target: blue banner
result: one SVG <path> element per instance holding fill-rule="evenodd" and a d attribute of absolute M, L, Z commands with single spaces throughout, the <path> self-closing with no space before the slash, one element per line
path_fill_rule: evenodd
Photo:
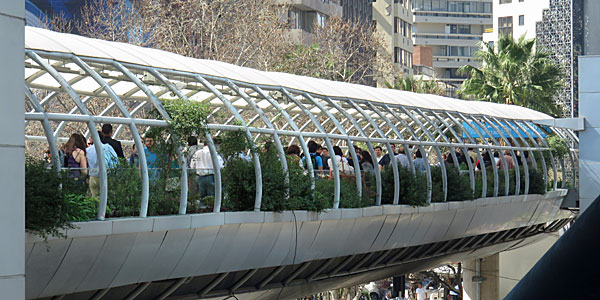
<path fill-rule="evenodd" d="M 468 123 L 463 121 L 462 125 L 464 129 L 462 138 L 467 138 L 467 132 L 473 138 L 490 138 L 488 131 L 492 136 L 494 138 L 501 138 L 501 135 L 508 138 L 520 138 L 528 139 L 528 134 L 535 138 L 546 137 L 545 131 L 536 125 L 530 122 L 519 122 L 519 124 L 526 132 L 516 126 L 515 122 L 513 121 L 506 122 L 502 121 L 498 123 L 494 122 L 491 124 L 487 122 L 480 122 L 485 128 L 485 130 L 475 122 L 470 122 Z M 524 123 L 528 124 L 536 130 L 534 131 L 527 126 Z M 492 124 L 501 131 L 499 133 L 492 125 Z M 508 134 L 504 128 L 510 129 Z M 513 128 L 517 129 L 516 133 Z"/>

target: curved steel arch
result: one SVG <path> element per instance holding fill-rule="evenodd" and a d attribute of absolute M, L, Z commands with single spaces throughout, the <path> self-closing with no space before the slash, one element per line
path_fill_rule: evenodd
<path fill-rule="evenodd" d="M 104 58 L 82 56 L 49 51 L 28 49 L 26 58 L 35 61 L 37 65 L 27 64 L 32 71 L 26 81 L 26 96 L 35 109 L 25 114 L 27 120 L 41 121 L 44 129 L 48 132 L 50 122 L 86 122 L 94 140 L 96 122 L 111 122 L 119 125 L 114 136 L 118 136 L 124 126 L 129 126 L 136 146 L 142 149 L 141 135 L 136 126 L 167 126 L 168 116 L 161 104 L 162 99 L 178 98 L 207 103 L 213 107 L 213 120 L 219 120 L 220 111 L 229 111 L 229 120 L 223 124 L 211 123 L 207 125 L 210 130 L 244 130 L 247 136 L 269 135 L 273 137 L 282 167 L 286 172 L 288 168 L 283 145 L 298 140 L 304 153 L 312 188 L 314 188 L 314 171 L 306 142 L 313 139 L 323 140 L 333 154 L 333 139 L 337 140 L 336 145 L 348 144 L 348 150 L 356 167 L 356 186 L 360 194 L 363 184 L 357 154 L 352 146 L 356 142 L 365 143 L 376 167 L 375 174 L 377 190 L 376 204 L 381 204 L 382 180 L 374 150 L 375 143 L 384 145 L 391 152 L 391 143 L 404 145 L 411 169 L 415 173 L 411 150 L 419 149 L 425 158 L 428 189 L 428 201 L 431 201 L 432 182 L 429 157 L 435 152 L 442 163 L 442 147 L 449 148 L 453 160 L 458 162 L 457 150 L 462 149 L 466 156 L 469 148 L 473 148 L 484 169 L 485 165 L 480 149 L 510 151 L 518 168 L 517 155 L 521 156 L 524 172 L 516 170 L 515 189 L 517 193 L 529 191 L 529 166 L 525 153 L 529 151 L 532 167 L 537 168 L 533 152 L 549 151 L 547 142 L 536 130 L 528 118 L 484 114 L 476 110 L 463 109 L 453 110 L 443 109 L 441 104 L 416 106 L 402 98 L 394 99 L 388 93 L 374 94 L 381 97 L 381 101 L 358 97 L 354 98 L 325 89 L 323 93 L 301 86 L 306 83 L 301 79 L 292 86 L 246 81 L 227 76 L 169 69 Z M 58 95 L 61 91 L 66 92 L 75 102 L 75 106 L 67 114 L 47 113 L 43 105 Z M 111 99 L 112 103 L 98 116 L 93 116 L 86 110 L 85 103 L 93 97 Z M 257 155 L 253 153 L 257 188 L 254 210 L 260 210 L 262 194 L 260 162 Z M 182 171 L 179 213 L 185 213 L 187 200 L 187 174 Z M 394 175 L 394 204 L 400 203 L 400 181 L 395 157 L 391 156 Z M 222 185 L 219 171 L 215 170 L 215 212 L 220 210 Z M 334 182 L 334 208 L 339 207 L 340 181 L 337 165 L 333 163 Z M 149 105 L 158 110 L 164 121 L 147 119 L 139 113 Z M 106 166 L 101 171 L 104 183 L 98 217 L 102 219 L 106 203 Z M 558 136 L 571 139 L 570 143 L 576 143 L 576 136 L 568 130 L 550 128 Z M 147 182 L 143 188 L 140 216 L 145 217 L 148 194 Z M 448 183 L 445 164 L 441 163 L 444 198 L 447 198 Z M 467 159 L 471 187 L 475 189 L 475 166 Z M 492 164 L 494 179 L 494 196 L 498 195 L 499 180 L 496 165 Z M 554 158 L 550 153 L 553 176 L 553 189 L 557 188 L 557 169 Z M 456 126 L 461 127 L 464 120 L 479 136 L 474 138 L 467 130 L 455 130 Z M 208 132 L 206 138 L 212 157 L 216 158 L 218 153 Z M 47 138 L 50 143 L 66 127 L 63 123 Z M 41 102 L 35 97 L 34 90 L 51 91 Z M 487 175 L 482 171 L 482 198 L 487 194 Z M 110 117 L 105 114 L 117 108 L 124 117 Z M 509 193 L 510 185 L 508 172 L 505 172 L 505 194 Z M 571 149 L 568 156 L 574 166 L 577 152 Z M 179 148 L 180 165 L 185 168 L 184 156 Z M 147 179 L 147 167 L 142 162 L 142 175 Z M 525 187 L 520 186 L 520 176 L 524 176 Z M 51 150 L 56 158 L 57 146 L 51 146 Z M 49 83 L 47 74 L 59 83 Z M 545 173 L 548 167 L 542 158 L 542 167 Z M 97 85 L 92 88 L 87 79 L 95 81 Z M 502 166 L 507 167 L 507 161 L 501 156 Z M 410 99 L 419 100 L 420 95 L 411 95 Z M 499 134 L 498 138 L 489 131 L 493 129 Z M 566 173 L 563 161 L 560 169 Z M 237 119 L 242 125 L 232 124 Z M 544 179 L 546 183 L 549 177 L 546 172 Z M 513 106 L 511 112 L 520 109 Z"/>

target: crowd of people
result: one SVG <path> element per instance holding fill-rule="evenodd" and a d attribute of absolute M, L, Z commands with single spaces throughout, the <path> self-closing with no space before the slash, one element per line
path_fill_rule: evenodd
<path fill-rule="evenodd" d="M 97 154 L 93 139 L 91 137 L 86 140 L 83 134 L 79 133 L 73 133 L 65 144 L 59 149 L 59 162 L 62 168 L 68 169 L 68 177 L 83 184 L 88 184 L 89 192 L 93 197 L 98 197 L 100 188 L 99 179 L 99 160 L 103 159 L 107 167 L 113 167 L 118 163 L 118 158 L 124 158 L 122 143 L 112 138 L 113 130 L 111 124 L 103 124 L 101 131 L 97 132 L 101 143 L 104 154 L 101 158 Z M 51 167 L 52 160 L 52 156 L 49 149 L 45 151 L 45 157 L 49 167 Z"/>
<path fill-rule="evenodd" d="M 358 164 L 354 160 L 349 150 L 345 152 L 338 146 L 333 146 L 333 153 L 330 153 L 328 148 L 312 140 L 307 143 L 308 156 L 303 153 L 302 149 L 298 145 L 292 144 L 285 148 L 285 153 L 292 161 L 296 161 L 305 170 L 309 170 L 306 158 L 310 158 L 315 178 L 333 178 L 333 163 L 337 166 L 340 176 L 345 177 L 354 176 L 357 170 L 366 175 L 373 175 L 376 167 L 381 170 L 392 163 L 394 157 L 397 164 L 408 169 L 410 165 L 408 155 L 412 155 L 412 163 L 416 171 L 425 171 L 429 161 L 417 147 L 412 151 L 392 143 L 374 147 L 374 159 L 368 150 L 363 149 L 357 145 L 352 145 Z M 99 193 L 99 159 L 91 137 L 86 141 L 84 136 L 79 133 L 73 133 L 67 142 L 61 148 L 59 153 L 61 166 L 68 169 L 70 178 L 87 182 L 92 196 L 96 197 Z M 209 147 L 205 144 L 199 144 L 197 138 L 191 137 L 185 150 L 188 168 L 193 170 L 189 185 L 193 192 L 198 192 L 201 197 L 214 196 L 214 164 Z M 479 154 L 472 148 L 467 149 L 467 154 L 457 148 L 454 155 L 448 152 L 443 154 L 443 162 L 449 164 L 454 164 L 456 158 L 459 165 L 466 164 L 468 159 L 477 171 L 494 164 L 500 169 L 515 169 L 515 160 L 521 165 L 521 155 L 513 158 L 511 150 L 503 153 L 505 165 L 502 160 L 498 151 L 480 150 Z M 113 130 L 111 124 L 104 124 L 98 133 L 102 146 L 107 167 L 112 167 L 117 164 L 119 158 L 125 158 L 121 142 L 112 138 Z M 155 180 L 159 175 L 158 168 L 160 159 L 157 153 L 154 139 L 148 135 L 144 140 L 144 151 L 150 180 Z M 140 159 L 137 148 L 133 145 L 131 154 L 128 159 L 129 165 L 139 167 Z M 219 154 L 217 160 L 220 169 L 224 167 L 224 160 Z M 50 151 L 46 149 L 46 158 L 49 164 L 51 160 Z M 240 158 L 251 160 L 246 154 L 240 152 Z M 392 149 L 389 152 L 383 149 Z M 524 152 L 526 159 L 528 153 Z M 483 162 L 479 159 L 481 155 Z"/>

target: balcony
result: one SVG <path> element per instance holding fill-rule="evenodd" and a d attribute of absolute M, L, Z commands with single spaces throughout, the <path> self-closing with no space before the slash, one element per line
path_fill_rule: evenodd
<path fill-rule="evenodd" d="M 312 0 L 277 0 L 278 3 L 292 6 L 302 10 L 312 11 L 316 11 L 325 14 L 329 16 L 342 17 L 343 11 L 341 4 L 336 1 Z"/>
<path fill-rule="evenodd" d="M 413 41 L 410 37 L 406 37 L 399 33 L 394 33 L 395 41 L 394 45 L 410 52 L 412 52 L 413 45 Z"/>
<path fill-rule="evenodd" d="M 462 46 L 468 46 L 477 47 L 482 39 L 481 35 L 471 34 L 455 34 L 447 33 L 449 34 L 439 33 L 413 33 L 413 40 L 415 45 L 439 45 Z"/>
<path fill-rule="evenodd" d="M 451 12 L 427 11 L 414 11 L 414 23 L 440 23 L 444 24 L 448 23 L 459 24 L 468 24 L 491 25 L 493 24 L 492 17 L 492 13 L 473 13 Z"/>
<path fill-rule="evenodd" d="M 467 56 L 433 56 L 433 68 L 457 68 L 461 67 L 465 65 L 469 65 L 477 67 L 481 66 L 480 62 L 478 62 L 475 58 Z"/>

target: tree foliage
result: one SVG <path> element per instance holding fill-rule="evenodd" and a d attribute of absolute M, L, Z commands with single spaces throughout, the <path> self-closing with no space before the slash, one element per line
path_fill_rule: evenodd
<path fill-rule="evenodd" d="M 423 77 L 416 78 L 407 76 L 405 77 L 397 78 L 395 82 L 392 84 L 388 82 L 385 83 L 388 88 L 409 91 L 417 93 L 430 94 L 445 96 L 446 94 L 445 90 L 441 83 L 434 79 L 428 80 L 424 80 Z"/>
<path fill-rule="evenodd" d="M 549 53 L 535 48 L 535 39 L 525 39 L 524 35 L 515 41 L 511 36 L 502 36 L 494 46 L 485 43 L 484 49 L 475 54 L 483 62 L 483 66 L 479 68 L 467 65 L 462 67 L 460 71 L 470 76 L 463 84 L 460 93 L 480 100 L 506 104 L 515 104 L 553 115 L 557 115 L 559 111 L 553 100 L 554 93 L 562 86 L 561 78 L 562 72 L 558 65 L 552 60 Z"/>
<path fill-rule="evenodd" d="M 313 30 L 314 36 L 312 45 L 296 45 L 293 51 L 289 51 L 274 70 L 301 75 L 339 81 L 372 85 L 379 80 L 393 78 L 397 71 L 390 56 L 386 53 L 383 40 L 372 25 L 358 22 L 354 24 L 335 17 L 329 18 L 323 27 L 315 25 Z"/>
<path fill-rule="evenodd" d="M 322 26 L 315 24 L 311 34 L 312 45 L 308 44 L 294 36 L 287 21 L 287 6 L 275 0 L 139 0 L 127 5 L 126 1 L 108 0 L 86 0 L 86 5 L 82 8 L 81 19 L 72 26 L 59 16 L 47 20 L 47 27 L 58 31 L 69 32 L 74 31 L 82 35 L 105 40 L 122 42 L 160 49 L 190 57 L 220 61 L 261 70 L 283 72 L 332 80 L 372 85 L 381 79 L 389 80 L 397 73 L 390 56 L 385 50 L 382 38 L 371 24 L 350 22 L 334 17 L 329 18 Z"/>
<path fill-rule="evenodd" d="M 31 157 L 27 157 L 25 167 L 25 217 L 26 215 L 25 226 L 26 230 L 37 234 L 44 238 L 50 236 L 65 237 L 61 230 L 73 228 L 75 227 L 69 223 L 75 221 L 86 221 L 95 218 L 96 212 L 96 208 L 98 203 L 97 199 L 91 198 L 85 196 L 86 186 L 82 180 L 75 180 L 68 177 L 68 171 L 64 171 L 59 174 L 54 170 L 46 168 L 44 161 L 35 159 Z"/>

